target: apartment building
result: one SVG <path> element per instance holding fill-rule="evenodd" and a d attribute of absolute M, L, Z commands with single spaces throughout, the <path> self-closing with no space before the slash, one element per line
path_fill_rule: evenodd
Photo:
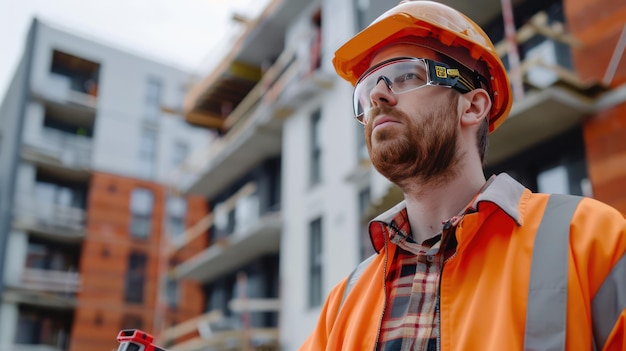
<path fill-rule="evenodd" d="M 93 38 L 75 34 L 56 26 L 33 20 L 26 42 L 24 54 L 0 109 L 0 224 L 0 349 L 16 351 L 109 350 L 117 348 L 116 336 L 121 328 L 138 328 L 152 330 L 170 320 L 186 320 L 202 312 L 204 300 L 198 283 L 170 281 L 164 273 L 178 257 L 169 257 L 165 250 L 167 242 L 179 240 L 185 228 L 206 216 L 206 201 L 203 197 L 182 196 L 171 186 L 177 181 L 182 161 L 195 150 L 207 148 L 213 132 L 189 126 L 179 113 L 190 76 L 186 72 L 101 43 Z M 191 249 L 179 254 L 180 260 L 196 254 L 207 245 L 202 239 Z"/>
<path fill-rule="evenodd" d="M 203 196 L 210 205 L 210 215 L 188 230 L 181 249 L 205 230 L 209 232 L 209 248 L 178 265 L 168 274 L 175 279 L 197 281 L 204 287 L 205 313 L 167 328 L 161 341 L 176 351 L 213 350 L 296 350 L 314 327 L 327 292 L 373 251 L 365 228 L 370 219 L 402 200 L 402 193 L 374 170 L 369 161 L 361 127 L 352 117 L 352 86 L 336 77 L 331 62 L 334 51 L 351 36 L 396 3 L 354 0 L 274 0 L 249 27 L 218 67 L 195 85 L 188 95 L 183 111 L 187 122 L 219 132 L 220 137 L 213 140 L 210 151 L 195 159 L 199 172 L 181 184 L 182 191 Z M 534 191 L 590 195 L 626 213 L 626 169 L 624 136 L 626 132 L 626 55 L 626 4 L 599 0 L 521 0 L 512 5 L 515 32 L 507 39 L 501 1 L 492 0 L 468 1 L 448 0 L 443 2 L 459 9 L 485 28 L 511 73 L 516 95 L 508 120 L 490 138 L 485 174 L 508 172 Z M 519 56 L 520 65 L 509 64 L 509 57 Z"/>

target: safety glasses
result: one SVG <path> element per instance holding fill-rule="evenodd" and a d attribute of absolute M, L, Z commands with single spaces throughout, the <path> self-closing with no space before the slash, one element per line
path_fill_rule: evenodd
<path fill-rule="evenodd" d="M 353 103 L 355 118 L 363 124 L 367 123 L 366 113 L 372 108 L 371 91 L 382 81 L 391 92 L 397 95 L 419 89 L 428 85 L 452 88 L 464 94 L 474 89 L 474 84 L 461 76 L 458 69 L 450 67 L 446 64 L 423 58 L 401 57 L 381 62 L 366 71 L 356 83 L 353 96 Z"/>

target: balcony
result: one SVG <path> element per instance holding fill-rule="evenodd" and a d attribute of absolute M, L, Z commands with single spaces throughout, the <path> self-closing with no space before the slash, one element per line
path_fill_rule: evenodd
<path fill-rule="evenodd" d="M 39 307 L 70 310 L 75 308 L 77 303 L 76 294 L 80 289 L 80 275 L 75 272 L 55 271 L 29 268 L 25 268 L 22 274 L 21 281 L 16 285 L 8 285 L 3 294 L 3 300 L 7 302 Z"/>
<path fill-rule="evenodd" d="M 62 295 L 74 295 L 80 290 L 80 274 L 76 272 L 71 272 L 48 270 L 43 269 L 25 268 L 22 275 L 22 280 L 20 288 L 32 291 L 47 292 L 58 293 Z"/>
<path fill-rule="evenodd" d="M 317 68 L 312 70 L 308 58 L 298 57 L 296 45 L 283 49 L 284 36 L 288 20 L 296 16 L 308 3 L 302 0 L 290 1 L 273 0 L 262 15 L 238 41 L 218 68 L 195 87 L 187 97 L 184 108 L 185 117 L 188 122 L 219 130 L 224 135 L 212 143 L 209 151 L 194 157 L 193 163 L 200 166 L 190 168 L 181 187 L 183 191 L 202 195 L 211 198 L 231 182 L 244 174 L 261 160 L 279 155 L 281 151 L 282 127 L 284 121 L 298 105 L 309 100 L 317 92 L 327 89 L 332 85 L 332 78 Z M 271 67 L 262 71 L 258 69 L 268 62 L 273 62 Z"/>
<path fill-rule="evenodd" d="M 507 120 L 490 138 L 490 146 L 487 162 L 492 166 L 531 147 L 558 135 L 582 123 L 584 119 L 595 111 L 595 102 L 607 90 L 597 82 L 584 82 L 579 79 L 576 73 L 562 66 L 559 60 L 569 60 L 570 48 L 580 45 L 576 40 L 565 32 L 562 24 L 557 22 L 549 23 L 547 15 L 543 12 L 538 12 L 523 26 L 517 30 L 516 39 L 520 45 L 532 40 L 544 39 L 526 51 L 525 60 L 519 65 L 519 75 L 525 92 L 522 100 L 515 100 Z M 495 45 L 497 51 L 502 57 L 507 53 L 506 42 L 501 42 Z M 513 85 L 516 77 L 510 72 Z"/>
<path fill-rule="evenodd" d="M 190 182 L 182 186 L 188 192 L 200 194 L 209 198 L 213 197 L 233 180 L 240 177 L 261 160 L 278 155 L 281 151 L 282 127 L 282 121 L 276 117 L 270 105 L 263 103 L 263 96 L 267 87 L 282 77 L 277 74 L 287 63 L 284 58 L 278 60 L 259 83 L 248 93 L 231 113 L 223 120 L 223 125 L 228 131 L 223 137 L 214 141 L 208 151 L 202 155 L 199 161 L 202 166 L 202 170 L 193 172 L 198 176 L 186 179 Z"/>
<path fill-rule="evenodd" d="M 14 227 L 46 238 L 71 242 L 76 242 L 82 240 L 86 234 L 86 212 L 84 209 L 42 202 L 34 199 L 29 200 L 22 198 L 18 202 L 14 212 Z"/>
<path fill-rule="evenodd" d="M 33 86 L 33 94 L 35 98 L 55 106 L 66 108 L 67 110 L 77 114 L 93 114 L 97 106 L 97 96 L 91 95 L 86 91 L 77 89 L 71 78 L 63 75 L 50 73 L 46 80 Z"/>
<path fill-rule="evenodd" d="M 205 233 L 211 226 L 215 227 L 216 237 L 213 244 L 205 250 L 174 268 L 173 275 L 176 279 L 186 278 L 193 279 L 203 282 L 208 282 L 221 275 L 232 271 L 250 261 L 269 253 L 279 252 L 282 227 L 281 211 L 271 211 L 264 213 L 260 213 L 255 183 L 247 183 L 227 200 L 216 206 L 214 212 L 184 233 L 182 242 L 175 246 L 174 251 L 192 241 L 198 235 Z M 234 211 L 234 222 L 228 223 L 228 214 Z"/>
<path fill-rule="evenodd" d="M 236 232 L 231 235 L 218 240 L 206 250 L 174 268 L 174 275 L 176 279 L 186 278 L 206 282 L 216 278 L 223 274 L 230 272 L 250 261 L 266 254 L 278 252 L 280 245 L 280 238 L 282 227 L 281 213 L 269 213 L 259 218 L 258 222 L 242 231 Z"/>
<path fill-rule="evenodd" d="M 164 331 L 158 342 L 161 346 L 182 336 L 192 334 L 196 336 L 183 342 L 167 348 L 171 351 L 199 351 L 209 349 L 219 351 L 236 350 L 263 351 L 279 351 L 278 327 L 244 327 L 245 321 L 252 315 L 256 313 L 271 312 L 279 313 L 280 307 L 280 299 L 234 299 L 229 302 L 229 308 L 237 315 L 229 317 L 224 316 L 222 312 L 218 310 L 212 311 L 174 326 Z"/>
<path fill-rule="evenodd" d="M 44 128 L 36 139 L 31 137 L 27 139 L 22 151 L 23 158 L 32 162 L 56 169 L 60 172 L 71 172 L 88 175 L 91 168 L 92 148 L 93 143 L 92 139 L 86 136 L 74 135 L 50 128 Z"/>
<path fill-rule="evenodd" d="M 51 104 L 64 109 L 68 112 L 75 114 L 84 115 L 94 114 L 97 104 L 100 64 L 61 51 L 55 50 L 52 53 L 52 61 L 49 75 L 40 81 L 36 81 L 33 86 L 33 93 L 34 97 Z"/>
<path fill-rule="evenodd" d="M 70 333 L 73 317 L 73 311 L 61 311 L 50 308 L 35 308 L 23 305 L 19 305 L 20 310 L 17 324 L 19 328 L 16 333 L 14 343 L 9 350 L 16 351 L 62 351 L 68 349 L 70 337 Z"/>
<path fill-rule="evenodd" d="M 293 51 L 285 51 L 252 90 L 223 122 L 228 131 L 223 137 L 213 142 L 209 151 L 193 161 L 203 165 L 201 170 L 193 170 L 194 177 L 183 178 L 188 181 L 181 187 L 187 192 L 200 194 L 209 198 L 214 196 L 234 179 L 239 178 L 260 161 L 280 154 L 282 141 L 282 125 L 285 119 L 297 108 L 317 94 L 330 88 L 333 83 L 333 77 L 319 69 L 312 71 L 303 70 Z"/>

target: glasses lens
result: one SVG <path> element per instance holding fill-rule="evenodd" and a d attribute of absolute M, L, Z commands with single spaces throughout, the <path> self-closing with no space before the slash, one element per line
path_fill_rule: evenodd
<path fill-rule="evenodd" d="M 362 76 L 355 86 L 353 101 L 355 116 L 363 123 L 367 122 L 366 115 L 372 106 L 372 100 L 371 95 L 372 91 L 377 85 L 382 83 L 395 94 L 399 94 L 414 90 L 429 84 L 427 65 L 423 59 L 405 59 L 395 59 L 391 61 L 386 61 L 372 68 Z"/>

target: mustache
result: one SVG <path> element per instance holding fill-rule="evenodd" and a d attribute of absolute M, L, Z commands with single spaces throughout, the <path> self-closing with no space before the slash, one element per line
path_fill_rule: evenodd
<path fill-rule="evenodd" d="M 379 115 L 386 115 L 395 118 L 400 121 L 405 121 L 408 117 L 402 112 L 390 106 L 382 105 L 383 106 L 372 107 L 368 112 L 367 118 L 368 124 L 372 123 Z"/>

